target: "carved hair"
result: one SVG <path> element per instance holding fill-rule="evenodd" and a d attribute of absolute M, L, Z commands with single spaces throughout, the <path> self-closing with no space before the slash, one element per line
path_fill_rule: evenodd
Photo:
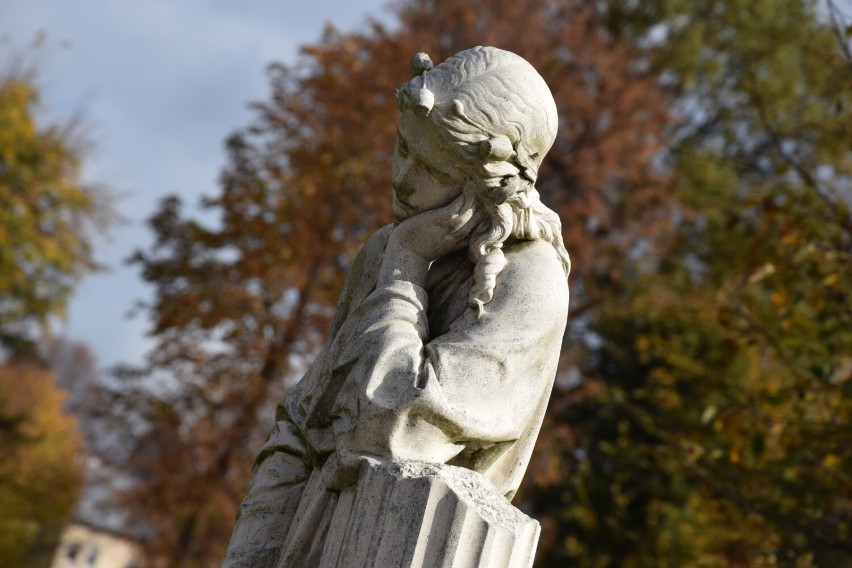
<path fill-rule="evenodd" d="M 476 47 L 459 53 L 433 68 L 426 54 L 416 54 L 412 61 L 412 73 L 417 75 L 397 92 L 400 108 L 409 108 L 433 121 L 448 147 L 459 159 L 458 167 L 468 181 L 464 186 L 465 208 L 479 206 L 486 214 L 486 219 L 472 233 L 468 252 L 476 265 L 469 303 L 480 311 L 492 299 L 496 277 L 507 264 L 501 247 L 510 238 L 521 240 L 545 240 L 554 247 L 567 274 L 570 269 L 570 259 L 562 241 L 560 220 L 557 215 L 542 203 L 534 186 L 540 164 L 555 140 L 558 120 L 554 100 L 545 82 L 526 60 L 510 52 L 490 47 Z"/>

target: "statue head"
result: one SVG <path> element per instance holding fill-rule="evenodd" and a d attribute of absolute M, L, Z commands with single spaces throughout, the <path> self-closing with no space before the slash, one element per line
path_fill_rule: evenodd
<path fill-rule="evenodd" d="M 472 233 L 469 251 L 477 266 L 470 302 L 480 309 L 491 299 L 496 275 L 506 266 L 501 246 L 509 237 L 521 240 L 546 239 L 554 245 L 567 271 L 570 263 L 561 239 L 561 229 L 558 217 L 540 202 L 535 183 L 542 160 L 555 141 L 558 121 L 555 102 L 544 80 L 528 62 L 516 54 L 491 47 L 476 47 L 461 52 L 434 67 L 426 54 L 416 54 L 411 61 L 413 78 L 398 90 L 397 96 L 401 112 L 394 171 L 395 202 L 394 207 L 398 220 L 431 206 L 443 206 L 463 192 L 471 207 L 480 207 L 485 213 L 480 227 Z M 423 163 L 422 171 L 413 173 L 400 167 L 411 144 Z M 423 203 L 408 203 L 405 196 L 414 194 L 412 184 L 419 184 L 416 198 Z"/>
<path fill-rule="evenodd" d="M 490 47 L 477 47 L 460 52 L 433 68 L 426 54 L 416 54 L 412 61 L 412 71 L 417 74 L 397 92 L 400 110 L 409 110 L 428 119 L 441 135 L 447 148 L 452 150 L 459 163 L 454 167 L 464 171 L 468 178 L 485 188 L 493 190 L 495 199 L 504 201 L 523 189 L 510 178 L 519 176 L 530 184 L 534 183 L 541 162 L 555 140 L 558 123 L 555 103 L 549 89 L 537 71 L 525 60 L 514 53 Z"/>

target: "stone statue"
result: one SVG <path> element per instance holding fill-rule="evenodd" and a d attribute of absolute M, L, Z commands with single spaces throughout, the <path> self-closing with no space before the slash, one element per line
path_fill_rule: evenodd
<path fill-rule="evenodd" d="M 563 245 L 559 217 L 541 203 L 534 185 L 539 166 L 555 139 L 558 122 L 554 100 L 544 81 L 528 62 L 511 52 L 481 46 L 457 54 L 435 67 L 424 53 L 412 58 L 412 79 L 397 91 L 400 112 L 392 174 L 394 223 L 373 235 L 358 254 L 341 293 L 327 344 L 297 386 L 279 406 L 275 424 L 255 464 L 249 491 L 242 505 L 224 566 L 233 567 L 335 566 L 530 566 L 538 536 L 538 524 L 509 505 L 527 466 L 551 390 L 567 318 L 569 257 Z"/>

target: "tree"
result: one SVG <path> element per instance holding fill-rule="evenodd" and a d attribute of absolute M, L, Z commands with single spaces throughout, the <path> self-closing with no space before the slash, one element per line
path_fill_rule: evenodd
<path fill-rule="evenodd" d="M 372 23 L 363 34 L 328 33 L 294 67 L 272 66 L 272 100 L 256 105 L 257 122 L 232 136 L 220 193 L 204 205 L 222 216 L 219 227 L 206 227 L 184 214 L 177 198 L 166 200 L 152 221 L 158 244 L 133 258 L 158 293 L 150 308 L 158 345 L 144 369 L 124 371 L 137 381 L 120 395 L 125 413 L 146 425 L 133 466 L 139 480 L 127 503 L 159 530 L 154 549 L 165 564 L 198 565 L 218 560 L 271 404 L 321 343 L 336 291 L 357 244 L 388 218 L 386 181 L 396 108 L 390 92 L 407 78 L 400 54 L 428 50 L 436 61 L 476 42 L 518 51 L 540 69 L 553 90 L 565 125 L 541 175 L 543 197 L 563 215 L 566 242 L 575 259 L 573 313 L 552 408 L 519 503 L 544 521 L 540 565 L 612 566 L 849 565 L 852 448 L 848 441 L 852 369 L 850 337 L 850 72 L 831 30 L 819 21 L 811 2 L 746 0 L 551 3 L 412 0 L 398 5 L 398 30 Z M 159 372 L 170 378 L 152 387 Z"/>
<path fill-rule="evenodd" d="M 104 227 L 110 215 L 102 190 L 81 183 L 80 174 L 83 154 L 75 123 L 39 125 L 35 116 L 39 98 L 32 72 L 23 72 L 0 80 L 0 244 L 0 341 L 13 349 L 34 340 L 41 329 L 46 329 L 49 316 L 61 316 L 74 286 L 82 275 L 96 267 L 92 257 L 90 230 L 95 227 Z"/>
<path fill-rule="evenodd" d="M 554 437 L 545 441 L 536 501 L 552 527 L 541 561 L 590 565 L 731 565 L 852 566 L 849 536 L 852 497 L 849 395 L 852 389 L 850 288 L 852 136 L 852 74 L 832 33 L 818 18 L 813 3 L 721 0 L 698 4 L 674 1 L 632 3 L 608 2 L 607 18 L 613 35 L 641 44 L 676 96 L 683 119 L 670 132 L 666 157 L 682 207 L 673 245 L 665 258 L 642 258 L 627 286 L 589 317 L 594 346 L 581 368 L 587 380 L 580 389 L 558 396 L 551 415 Z"/>
<path fill-rule="evenodd" d="M 9 565 L 48 565 L 61 528 L 75 503 L 81 481 L 81 469 L 77 460 L 81 444 L 75 421 L 63 412 L 64 393 L 57 386 L 37 347 L 49 338 L 49 318 L 62 316 L 69 297 L 81 275 L 95 268 L 91 250 L 90 229 L 104 226 L 111 213 L 101 191 L 83 184 L 80 179 L 83 152 L 75 123 L 45 123 L 37 117 L 39 95 L 33 70 L 11 72 L 0 80 L 0 456 L 0 558 Z"/>
<path fill-rule="evenodd" d="M 150 222 L 158 240 L 150 250 L 137 252 L 132 259 L 155 289 L 155 300 L 148 307 L 157 344 L 144 368 L 121 370 L 128 383 L 119 396 L 147 427 L 138 444 L 132 467 L 139 481 L 126 496 L 128 507 L 155 526 L 159 534 L 150 551 L 166 565 L 206 565 L 222 558 L 235 512 L 246 487 L 248 468 L 271 421 L 271 408 L 322 343 L 342 279 L 358 247 L 375 229 L 390 221 L 390 162 L 397 111 L 393 91 L 407 79 L 408 56 L 423 49 L 438 61 L 474 44 L 491 44 L 518 52 L 540 69 L 552 87 L 566 125 L 540 177 L 545 201 L 562 209 L 567 239 L 588 288 L 576 297 L 593 305 L 601 274 L 612 281 L 612 259 L 632 232 L 644 230 L 657 202 L 666 202 L 668 193 L 652 165 L 662 127 L 666 122 L 665 97 L 653 76 L 634 64 L 632 51 L 606 35 L 593 10 L 577 4 L 558 7 L 543 0 L 517 2 L 403 2 L 398 7 L 398 30 L 372 22 L 364 33 L 341 34 L 329 28 L 319 44 L 305 47 L 298 66 L 271 65 L 272 99 L 256 105 L 257 122 L 227 140 L 228 156 L 219 194 L 202 202 L 205 208 L 220 215 L 220 225 L 208 228 L 185 214 L 178 198 L 167 198 Z M 170 378 L 155 384 L 162 373 Z"/>
<path fill-rule="evenodd" d="M 127 464 L 129 460 L 129 449 L 121 433 L 132 428 L 122 406 L 116 406 L 115 389 L 119 388 L 115 381 L 102 375 L 90 350 L 84 343 L 60 337 L 54 337 L 40 345 L 44 364 L 54 373 L 56 385 L 67 393 L 64 405 L 65 411 L 76 418 L 81 437 L 84 443 L 81 458 L 85 465 L 83 485 L 73 513 L 74 518 L 99 529 L 114 532 L 130 521 L 118 501 L 117 496 L 130 480 Z M 124 535 L 137 540 L 147 538 L 145 522 L 138 522 Z"/>
<path fill-rule="evenodd" d="M 75 420 L 63 412 L 64 393 L 56 387 L 52 373 L 32 363 L 6 363 L 0 366 L 0 454 L 4 457 L 0 463 L 0 557 L 5 566 L 48 566 L 61 529 L 76 500 L 81 480 L 81 469 L 78 460 L 81 443 Z"/>

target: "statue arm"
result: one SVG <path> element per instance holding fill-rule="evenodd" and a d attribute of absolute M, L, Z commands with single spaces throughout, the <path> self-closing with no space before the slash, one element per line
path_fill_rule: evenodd
<path fill-rule="evenodd" d="M 445 334 L 431 339 L 426 316 L 428 298 L 421 284 L 425 273 L 399 271 L 396 278 L 383 279 L 342 328 L 334 346 L 334 374 L 346 376 L 334 410 L 334 427 L 338 449 L 443 463 L 460 453 L 469 442 L 495 443 L 519 439 L 550 391 L 567 314 L 567 283 L 551 245 L 539 241 L 514 245 L 507 253 L 507 268 L 499 275 L 494 297 L 480 318 L 472 308 L 465 311 Z"/>

